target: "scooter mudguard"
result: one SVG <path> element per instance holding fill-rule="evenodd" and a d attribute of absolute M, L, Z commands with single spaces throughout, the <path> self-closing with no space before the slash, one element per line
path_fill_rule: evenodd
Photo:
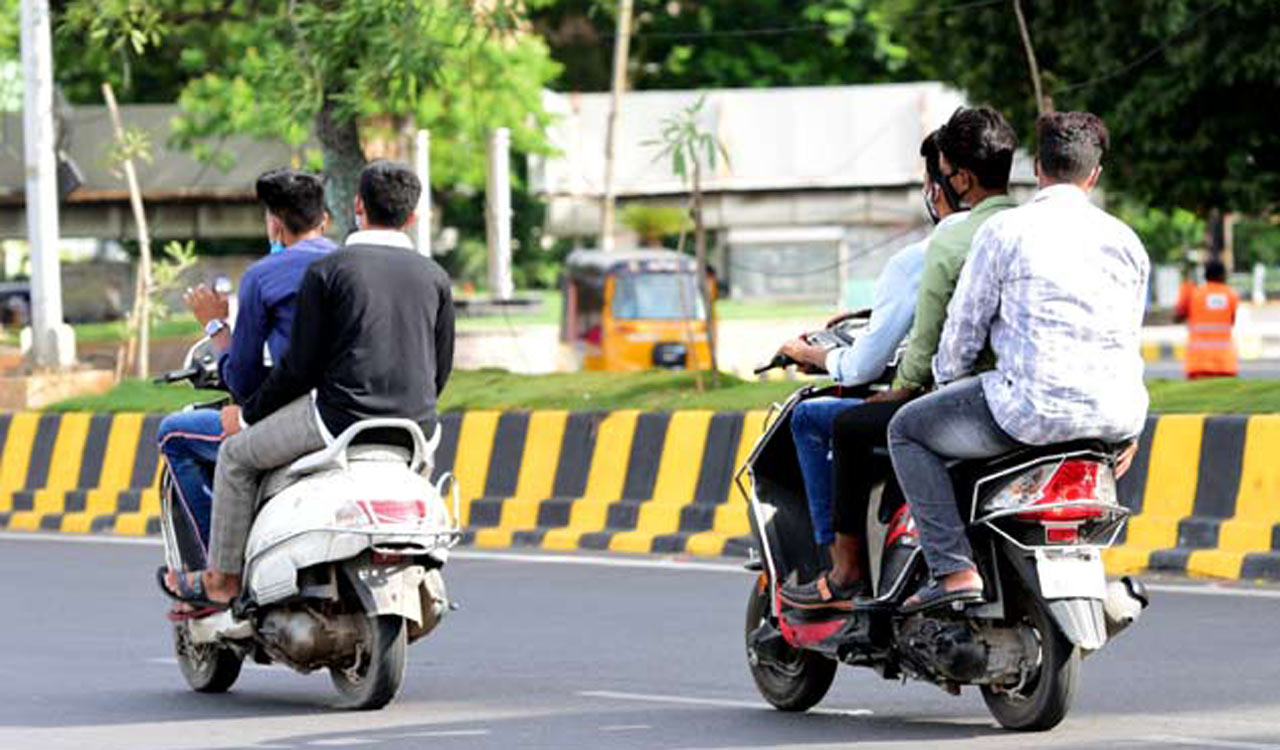
<path fill-rule="evenodd" d="M 1035 558 L 1008 542 L 1003 542 L 1003 556 L 1010 564 L 1026 590 L 1047 608 L 1054 622 L 1068 640 L 1085 651 L 1097 651 L 1107 642 L 1106 620 L 1102 599 L 1077 598 L 1046 600 L 1042 592 Z"/>
<path fill-rule="evenodd" d="M 395 566 L 365 564 L 353 561 L 340 567 L 359 598 L 367 616 L 400 615 L 420 627 L 424 621 L 421 591 L 426 572 L 421 565 Z"/>

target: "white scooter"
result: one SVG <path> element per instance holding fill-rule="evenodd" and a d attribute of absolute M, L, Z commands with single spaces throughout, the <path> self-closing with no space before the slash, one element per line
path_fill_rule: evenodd
<path fill-rule="evenodd" d="M 193 689 L 200 692 L 224 692 L 235 682 L 247 655 L 259 663 L 281 662 L 303 673 L 326 667 L 346 709 L 383 708 L 399 691 L 405 674 L 406 646 L 433 631 L 449 608 L 441 567 L 460 538 L 457 486 L 448 473 L 430 482 L 439 432 L 428 442 L 417 424 L 405 419 L 373 419 L 353 424 L 324 449 L 270 473 L 262 485 L 259 507 L 247 544 L 242 594 L 227 611 L 174 623 L 174 644 L 180 671 Z M 168 565 L 173 569 L 189 569 L 189 530 L 175 507 L 175 483 L 166 466 L 162 480 L 162 525 Z M 185 368 L 158 378 L 164 382 L 189 381 L 198 388 L 219 388 L 216 364 L 205 341 L 190 350 Z M 411 449 L 390 445 L 358 444 L 357 437 L 369 430 L 402 431 Z M 452 501 L 452 514 L 444 501 L 447 493 Z"/>

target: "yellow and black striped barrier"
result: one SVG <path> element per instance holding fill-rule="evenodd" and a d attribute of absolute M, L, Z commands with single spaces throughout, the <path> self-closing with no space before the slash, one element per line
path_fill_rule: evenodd
<path fill-rule="evenodd" d="M 731 479 L 763 429 L 765 412 L 656 412 L 474 411 L 444 415 L 437 470 L 451 470 L 460 481 L 466 540 L 476 546 L 740 556 L 750 547 L 746 500 Z M 1168 416 L 1150 419 L 1133 470 L 1120 484 L 1121 501 L 1135 513 L 1121 545 L 1106 554 L 1112 573 L 1154 570 L 1227 578 L 1280 580 L 1280 460 L 1280 415 L 1268 416 Z M 157 415 L 125 414 L 109 415 L 20 413 L 0 416 L 0 529 L 137 535 L 157 533 L 159 524 Z"/>

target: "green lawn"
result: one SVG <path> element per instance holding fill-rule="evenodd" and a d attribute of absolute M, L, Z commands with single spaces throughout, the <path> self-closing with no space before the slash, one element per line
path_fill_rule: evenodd
<path fill-rule="evenodd" d="M 788 382 L 748 382 L 722 373 L 720 389 L 697 392 L 692 374 L 681 372 L 606 373 L 588 372 L 528 376 L 494 370 L 455 372 L 443 396 L 441 410 L 490 409 L 550 409 L 605 410 L 627 408 L 651 410 L 697 409 L 738 410 L 766 408 L 770 403 L 783 400 L 800 383 Z M 1280 381 L 1223 380 L 1194 382 L 1151 381 L 1152 413 L 1257 413 L 1280 412 Z M 172 411 L 188 403 L 216 398 L 216 393 L 195 391 L 183 385 L 157 386 L 137 381 L 127 381 L 106 395 L 68 400 L 48 408 L 54 411 Z"/>

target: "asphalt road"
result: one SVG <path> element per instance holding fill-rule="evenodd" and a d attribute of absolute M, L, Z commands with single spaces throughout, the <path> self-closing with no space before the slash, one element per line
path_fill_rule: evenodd
<path fill-rule="evenodd" d="M 646 568 L 476 556 L 456 559 L 447 570 L 454 596 L 464 605 L 437 633 L 411 650 L 407 685 L 395 704 L 378 713 L 333 711 L 327 676 L 295 674 L 282 668 L 247 668 L 231 694 L 210 697 L 189 692 L 172 661 L 162 599 L 150 580 L 161 554 L 158 547 L 30 540 L 5 535 L 0 547 L 0 749 L 69 748 L 290 748 L 349 747 L 483 750 L 522 748 L 657 750 L 671 748 L 1026 748 L 1221 748 L 1280 750 L 1280 591 L 1245 596 L 1160 591 L 1146 619 L 1085 665 L 1082 689 L 1068 721 L 1051 733 L 1029 736 L 996 730 L 976 692 L 953 698 L 930 686 L 882 681 L 872 673 L 845 668 L 821 709 L 805 715 L 783 715 L 762 705 L 746 669 L 742 645 L 743 608 L 751 579 L 727 566 L 674 565 Z"/>

